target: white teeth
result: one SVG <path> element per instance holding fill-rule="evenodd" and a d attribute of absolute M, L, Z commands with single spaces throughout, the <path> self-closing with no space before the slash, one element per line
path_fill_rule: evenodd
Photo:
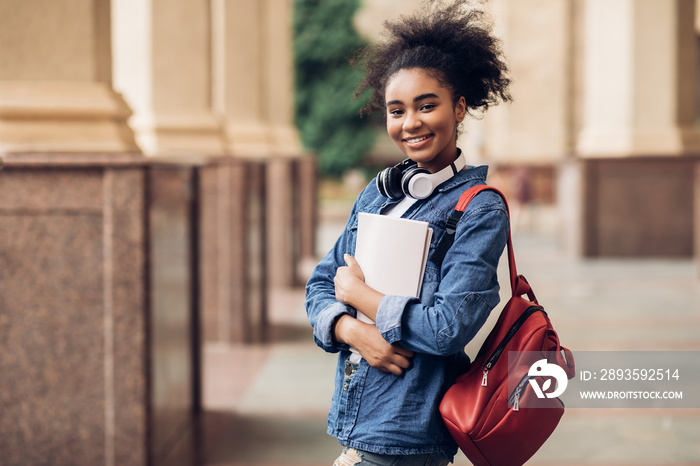
<path fill-rule="evenodd" d="M 416 143 L 424 140 L 428 138 L 428 136 L 422 136 L 424 137 L 419 137 L 405 140 L 409 143 Z"/>

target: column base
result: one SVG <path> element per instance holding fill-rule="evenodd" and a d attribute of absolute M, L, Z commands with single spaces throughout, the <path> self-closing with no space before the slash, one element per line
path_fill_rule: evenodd
<path fill-rule="evenodd" d="M 132 113 L 120 94 L 115 92 L 106 84 L 98 82 L 54 82 L 0 81 L 0 153 L 19 153 L 92 152 L 97 153 L 112 152 L 139 152 L 133 133 L 125 121 Z"/>
<path fill-rule="evenodd" d="M 130 122 L 136 134 L 136 139 L 145 154 L 151 156 L 159 156 L 201 154 L 215 155 L 224 153 L 226 149 L 224 133 L 222 126 L 215 117 L 207 113 L 194 114 L 143 116 L 133 118 Z"/>

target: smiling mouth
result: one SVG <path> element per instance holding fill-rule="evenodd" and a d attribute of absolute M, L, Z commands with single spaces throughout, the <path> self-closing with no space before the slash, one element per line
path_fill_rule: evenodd
<path fill-rule="evenodd" d="M 423 136 L 411 138 L 408 138 L 404 139 L 404 141 L 410 144 L 415 144 L 423 141 L 429 138 L 430 136 L 431 135 L 427 135 Z"/>

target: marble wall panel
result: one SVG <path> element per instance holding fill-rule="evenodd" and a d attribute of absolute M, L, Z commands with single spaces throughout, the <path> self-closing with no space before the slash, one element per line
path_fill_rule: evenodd
<path fill-rule="evenodd" d="M 107 383 L 106 397 L 107 405 L 108 448 L 113 448 L 114 464 L 145 464 L 149 455 L 149 392 L 148 377 L 153 365 L 147 347 L 148 331 L 148 282 L 146 278 L 146 261 L 149 250 L 146 225 L 146 180 L 144 168 L 122 169 L 106 168 L 104 174 L 104 226 L 105 270 L 104 301 L 107 351 L 105 361 L 105 374 L 113 379 Z"/>
<path fill-rule="evenodd" d="M 266 256 L 269 246 L 267 240 L 269 209 L 266 203 L 266 164 L 260 161 L 222 158 L 198 168 L 198 222 L 200 226 L 199 253 L 200 292 L 199 303 L 201 312 L 203 337 L 204 341 L 231 342 L 259 342 L 265 340 L 267 333 L 267 265 Z M 289 229 L 285 229 L 284 241 L 289 241 Z"/>
<path fill-rule="evenodd" d="M 695 157 L 671 158 L 641 157 L 621 159 L 600 159 L 580 161 L 583 172 L 583 251 L 585 256 L 626 257 L 691 257 L 693 253 L 693 197 Z"/>
<path fill-rule="evenodd" d="M 147 358 L 146 351 L 144 256 L 146 250 L 144 213 L 145 205 L 143 169 L 67 168 L 49 167 L 28 169 L 10 167 L 0 172 L 0 290 L 0 313 L 7 350 L 0 357 L 0 373 L 14 375 L 2 378 L 0 394 L 0 449 L 3 453 L 3 464 L 144 464 L 147 460 Z"/>
<path fill-rule="evenodd" d="M 197 321 L 194 308 L 195 284 L 192 168 L 150 168 L 144 164 L 76 168 L 59 164 L 52 167 L 27 166 L 15 160 L 0 173 L 0 342 L 5 350 L 0 353 L 0 464 L 6 465 L 97 465 L 194 464 L 198 383 Z"/>
<path fill-rule="evenodd" d="M 694 255 L 698 269 L 698 276 L 700 279 L 700 163 L 696 163 L 695 168 L 694 197 L 693 196 L 694 214 Z"/>
<path fill-rule="evenodd" d="M 0 354 L 0 433 L 0 449 L 3 465 L 58 464 L 104 464 L 106 451 L 105 394 L 106 385 L 104 365 L 105 354 L 104 335 L 102 221 L 99 215 L 35 212 L 28 214 L 4 210 L 0 215 L 0 334 L 2 350 Z"/>
<path fill-rule="evenodd" d="M 149 326 L 151 330 L 149 348 L 152 370 L 150 375 L 152 431 L 151 438 L 153 465 L 193 464 L 195 432 L 191 416 L 197 404 L 197 368 L 196 335 L 198 328 L 194 311 L 195 299 L 193 286 L 195 278 L 193 224 L 193 169 L 185 167 L 157 167 L 150 168 L 148 176 L 150 259 L 149 269 L 150 299 Z"/>
<path fill-rule="evenodd" d="M 227 197 L 218 195 L 219 191 L 219 173 L 215 165 L 209 165 L 198 168 L 198 222 L 200 229 L 198 255 L 200 259 L 198 265 L 199 281 L 199 301 L 202 337 L 204 341 L 227 341 L 227 329 L 219 323 L 226 318 L 225 307 L 221 305 L 221 298 L 219 290 L 219 256 L 221 252 L 217 246 L 217 232 L 216 227 L 219 216 L 219 203 L 227 201 Z"/>

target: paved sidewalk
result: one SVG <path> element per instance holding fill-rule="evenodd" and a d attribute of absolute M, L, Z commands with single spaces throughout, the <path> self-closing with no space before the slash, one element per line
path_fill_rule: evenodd
<path fill-rule="evenodd" d="M 205 464 L 209 466 L 276 465 L 330 465 L 341 450 L 336 440 L 326 435 L 325 419 L 331 396 L 335 356 L 326 354 L 314 345 L 303 307 L 303 289 L 275 290 L 271 297 L 271 319 L 273 323 L 273 340 L 270 345 L 226 347 L 206 346 L 204 353 L 204 393 L 205 415 L 204 432 Z M 695 263 L 689 260 L 569 260 L 562 257 L 554 238 L 532 234 L 514 236 L 519 271 L 528 277 L 540 301 L 546 308 L 563 344 L 574 351 L 597 350 L 700 350 L 700 284 Z M 528 464 L 535 465 L 683 465 L 700 464 L 700 409 L 568 409 L 556 432 Z M 466 351 L 473 355 L 493 322 L 492 318 Z M 505 298 L 508 290 L 504 257 L 500 276 Z M 469 464 L 461 453 L 455 464 Z"/>

